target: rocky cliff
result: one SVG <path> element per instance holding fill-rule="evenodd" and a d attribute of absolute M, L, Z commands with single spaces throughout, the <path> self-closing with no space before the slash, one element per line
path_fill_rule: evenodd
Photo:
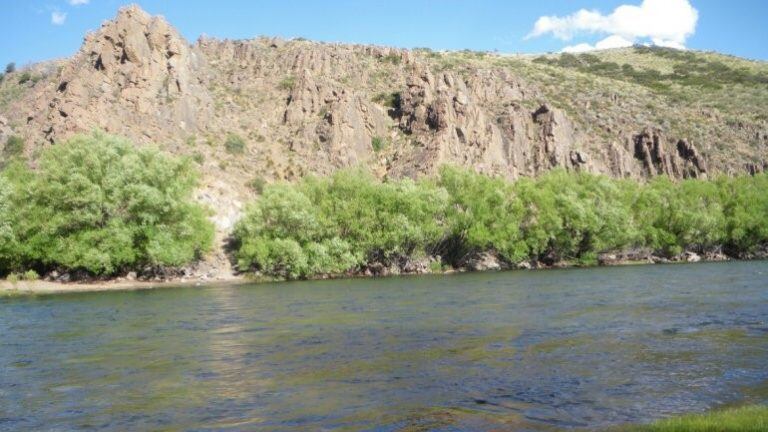
<path fill-rule="evenodd" d="M 443 164 L 455 164 L 510 178 L 533 175 L 558 167 L 637 179 L 660 175 L 681 178 L 762 171 L 768 162 L 767 84 L 727 88 L 723 92 L 753 95 L 752 105 L 741 103 L 742 110 L 709 102 L 709 93 L 684 87 L 639 85 L 617 75 L 612 78 L 569 69 L 554 60 L 465 52 L 449 53 L 265 38 L 235 41 L 202 38 L 192 45 L 161 17 L 152 17 L 135 5 L 121 9 L 116 18 L 85 37 L 81 50 L 70 59 L 30 68 L 33 79 L 20 80 L 20 72 L 8 75 L 0 86 L 0 133 L 4 138 L 13 134 L 24 137 L 30 157 L 41 146 L 54 145 L 75 133 L 96 128 L 132 138 L 139 145 L 154 143 L 171 152 L 192 156 L 202 167 L 204 185 L 199 198 L 217 208 L 216 222 L 223 231 L 232 226 L 243 202 L 255 195 L 248 185 L 299 177 L 309 173 L 326 174 L 342 167 L 363 164 L 381 176 L 427 176 Z M 740 67 L 766 74 L 766 64 L 732 59 Z"/>

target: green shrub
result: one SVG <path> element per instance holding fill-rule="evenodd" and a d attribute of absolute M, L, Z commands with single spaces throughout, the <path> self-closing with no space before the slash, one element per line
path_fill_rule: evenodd
<path fill-rule="evenodd" d="M 185 160 L 167 157 L 155 150 L 139 149 L 126 140 L 97 132 L 90 135 L 79 135 L 62 144 L 45 149 L 39 160 L 39 168 L 32 172 L 19 163 L 4 170 L 4 177 L 11 185 L 11 200 L 15 211 L 10 221 L 15 239 L 11 259 L 4 260 L 17 268 L 53 268 L 80 269 L 95 274 L 107 275 L 130 269 L 139 269 L 146 265 L 179 266 L 196 259 L 211 246 L 213 231 L 204 209 L 192 201 L 191 196 L 196 183 L 196 175 Z"/>
<path fill-rule="evenodd" d="M 395 53 L 392 53 L 381 57 L 380 60 L 385 63 L 389 63 L 395 65 L 399 65 L 402 61 L 402 60 L 401 56 Z"/>
<path fill-rule="evenodd" d="M 589 264 L 596 260 L 596 253 L 621 249 L 634 241 L 633 222 L 629 205 L 630 197 L 636 190 L 632 184 L 611 180 L 606 177 L 582 173 L 570 174 L 560 170 L 556 170 L 534 181 L 522 180 L 515 183 L 515 190 L 526 205 L 526 210 L 521 229 L 523 237 L 527 239 L 529 256 L 550 256 L 557 260 L 574 260 Z"/>
<path fill-rule="evenodd" d="M 202 166 L 205 161 L 205 156 L 200 152 L 195 152 L 192 156 L 192 160 L 198 164 Z"/>
<path fill-rule="evenodd" d="M 393 92 L 391 93 L 383 92 L 375 95 L 372 99 L 372 101 L 379 104 L 391 109 L 395 109 L 399 108 L 401 96 L 399 92 Z"/>
<path fill-rule="evenodd" d="M 0 176 L 0 276 L 6 274 L 10 269 L 14 268 L 17 262 L 18 252 L 17 250 L 18 246 L 15 235 L 12 218 L 12 209 L 13 204 L 11 201 L 11 186 L 4 176 Z"/>
<path fill-rule="evenodd" d="M 248 184 L 249 188 L 258 194 L 260 194 L 263 192 L 264 188 L 267 183 L 265 179 L 264 178 L 260 176 L 255 176 Z"/>
<path fill-rule="evenodd" d="M 3 157 L 7 159 L 19 156 L 24 153 L 25 144 L 24 139 L 16 135 L 11 135 L 7 140 L 3 149 Z"/>
<path fill-rule="evenodd" d="M 12 274 L 8 274 L 6 280 L 12 284 L 14 284 L 18 283 L 21 279 L 21 275 L 20 275 L 17 273 L 10 273 Z"/>
<path fill-rule="evenodd" d="M 429 266 L 430 272 L 433 273 L 439 273 L 443 271 L 443 266 L 441 262 L 436 260 L 434 261 L 430 261 Z"/>
<path fill-rule="evenodd" d="M 710 60 L 699 54 L 672 49 L 656 47 L 635 47 L 635 53 L 643 55 L 653 55 L 672 60 L 673 73 L 663 73 L 653 69 L 637 69 L 628 64 L 620 65 L 602 60 L 597 55 L 589 54 L 574 55 L 566 53 L 554 58 L 538 57 L 532 62 L 567 68 L 576 69 L 582 72 L 636 83 L 647 87 L 658 92 L 666 93 L 670 91 L 672 83 L 684 86 L 692 86 L 712 90 L 720 89 L 724 86 L 737 84 L 757 86 L 763 86 L 768 85 L 768 74 L 761 72 L 755 72 L 745 68 L 734 68 L 722 62 Z"/>
<path fill-rule="evenodd" d="M 26 71 L 22 73 L 21 74 L 18 79 L 18 83 L 20 84 L 24 84 L 27 82 L 32 80 L 32 75 L 27 71 Z"/>
<path fill-rule="evenodd" d="M 549 256 L 556 260 L 575 260 L 591 263 L 595 260 L 597 252 L 619 249 L 631 243 L 635 237 L 627 195 L 633 192 L 630 184 L 588 174 L 572 174 L 557 170 L 536 179 L 521 179 L 513 184 L 504 180 L 446 167 L 442 169 L 440 184 L 446 188 L 452 199 L 449 224 L 465 250 L 453 252 L 465 253 L 493 249 L 508 261 L 517 262 L 530 258 L 541 258 Z"/>
<path fill-rule="evenodd" d="M 686 247 L 706 248 L 721 243 L 723 239 L 725 220 L 720 201 L 719 192 L 716 183 L 693 180 L 688 180 L 675 184 L 665 177 L 659 177 L 650 182 L 648 186 L 642 189 L 635 204 L 634 213 L 638 219 L 647 222 L 641 225 L 644 244 L 670 255 L 678 254 Z"/>
<path fill-rule="evenodd" d="M 280 277 L 297 278 L 326 273 L 341 273 L 368 261 L 384 261 L 426 250 L 431 245 L 437 243 L 442 234 L 441 222 L 436 216 L 444 213 L 446 194 L 433 186 L 408 180 L 381 184 L 364 171 L 341 171 L 328 179 L 307 178 L 296 185 L 279 184 L 266 186 L 260 199 L 248 209 L 234 231 L 238 246 L 237 256 L 241 270 L 252 269 Z"/>
<path fill-rule="evenodd" d="M 225 148 L 227 153 L 235 155 L 244 154 L 246 145 L 244 140 L 238 135 L 233 133 L 229 133 L 225 142 Z"/>
<path fill-rule="evenodd" d="M 494 249 L 507 259 L 516 260 L 527 255 L 527 247 L 521 237 L 520 226 L 523 215 L 523 205 L 515 196 L 511 184 L 500 178 L 493 178 L 472 172 L 449 167 L 442 167 L 440 174 L 439 186 L 444 187 L 450 198 L 447 214 L 447 225 L 451 230 L 450 234 L 455 240 L 450 243 L 450 249 L 441 251 L 443 255 L 460 260 L 460 257 L 475 251 Z"/>
<path fill-rule="evenodd" d="M 288 90 L 288 91 L 292 90 L 295 85 L 296 80 L 294 76 L 293 75 L 289 75 L 284 78 L 279 82 L 278 87 L 283 90 Z"/>
<path fill-rule="evenodd" d="M 724 246 L 731 252 L 753 252 L 758 246 L 768 243 L 768 193 L 768 175 L 763 174 L 752 177 L 741 177 L 732 179 L 723 177 L 717 180 L 723 213 L 725 219 L 723 225 Z"/>
<path fill-rule="evenodd" d="M 387 146 L 387 142 L 385 138 L 378 136 L 374 136 L 371 140 L 371 145 L 374 152 L 378 152 L 382 150 Z"/>
<path fill-rule="evenodd" d="M 5 73 L 7 74 L 10 74 L 16 71 L 16 66 L 14 62 L 10 62 L 6 65 L 5 69 Z"/>
<path fill-rule="evenodd" d="M 28 281 L 33 281 L 38 280 L 40 276 L 39 275 L 35 270 L 30 269 L 23 273 L 22 278 L 23 280 Z"/>

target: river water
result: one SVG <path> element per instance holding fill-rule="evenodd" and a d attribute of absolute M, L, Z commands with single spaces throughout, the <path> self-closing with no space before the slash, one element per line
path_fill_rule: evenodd
<path fill-rule="evenodd" d="M 167 289 L 127 292 L 91 293 L 0 299 L 0 430 L 290 430 L 447 431 L 592 429 L 735 404 L 768 402 L 768 261 L 486 273 Z"/>

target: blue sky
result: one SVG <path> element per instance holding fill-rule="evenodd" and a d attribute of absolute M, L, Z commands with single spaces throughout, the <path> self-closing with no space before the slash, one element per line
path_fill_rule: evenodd
<path fill-rule="evenodd" d="M 376 44 L 404 47 L 429 47 L 433 49 L 465 49 L 530 53 L 559 51 L 567 47 L 578 50 L 629 43 L 648 43 L 654 40 L 675 46 L 682 45 L 692 49 L 712 50 L 754 59 L 768 60 L 768 0 L 542 0 L 530 2 L 498 0 L 461 1 L 457 0 L 343 0 L 339 1 L 281 0 L 250 1 L 246 0 L 137 0 L 138 4 L 150 13 L 163 15 L 192 42 L 203 33 L 220 38 L 249 38 L 260 35 L 307 38 L 317 40 Z M 0 66 L 14 60 L 19 65 L 52 58 L 69 56 L 77 52 L 86 31 L 98 29 L 102 21 L 113 18 L 119 6 L 133 2 L 118 0 L 0 0 Z"/>

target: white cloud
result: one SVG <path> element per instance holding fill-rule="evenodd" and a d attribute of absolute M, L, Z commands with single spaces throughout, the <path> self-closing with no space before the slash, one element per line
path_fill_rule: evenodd
<path fill-rule="evenodd" d="M 68 0 L 68 3 L 73 6 L 76 6 L 88 4 L 90 0 Z"/>
<path fill-rule="evenodd" d="M 626 39 L 621 36 L 616 35 L 612 35 L 596 43 L 594 46 L 587 43 L 582 43 L 566 47 L 561 51 L 571 53 L 577 53 L 595 50 L 600 50 L 616 48 L 622 48 L 632 46 L 633 42 Z"/>
<path fill-rule="evenodd" d="M 66 20 L 67 16 L 67 13 L 65 13 L 57 11 L 53 11 L 51 14 L 51 23 L 55 25 L 63 25 Z"/>
<path fill-rule="evenodd" d="M 675 41 L 669 40 L 658 39 L 654 38 L 653 40 L 652 38 L 653 45 L 664 47 L 673 48 L 682 50 L 685 49 L 685 48 L 684 44 Z"/>
<path fill-rule="evenodd" d="M 579 43 L 581 44 L 567 46 L 562 49 L 562 52 L 569 53 L 580 53 L 595 50 L 594 46 L 587 43 Z"/>
<path fill-rule="evenodd" d="M 609 34 L 609 37 L 597 43 L 592 49 L 603 49 L 635 43 L 639 39 L 649 39 L 656 45 L 684 49 L 686 39 L 694 33 L 698 17 L 698 11 L 694 9 L 688 0 L 643 0 L 640 5 L 621 5 L 608 15 L 604 15 L 598 11 L 593 11 L 582 9 L 570 15 L 564 16 L 542 16 L 536 22 L 533 29 L 526 38 L 537 37 L 550 34 L 559 39 L 567 41 L 580 34 Z M 570 50 L 579 49 L 588 49 L 589 44 L 579 44 L 565 48 Z"/>
<path fill-rule="evenodd" d="M 598 42 L 595 47 L 599 50 L 604 49 L 621 48 L 628 47 L 633 45 L 633 41 L 628 40 L 621 36 L 617 35 L 612 35 Z"/>

